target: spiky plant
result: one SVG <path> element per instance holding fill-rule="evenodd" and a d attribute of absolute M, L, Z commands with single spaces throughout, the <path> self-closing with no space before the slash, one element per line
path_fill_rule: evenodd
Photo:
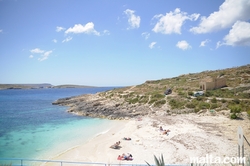
<path fill-rule="evenodd" d="M 159 156 L 159 160 L 154 154 L 155 165 L 158 166 L 165 166 L 165 164 L 164 159 L 162 153 L 160 158 Z M 149 163 L 145 161 L 146 162 L 148 166 L 151 166 Z"/>

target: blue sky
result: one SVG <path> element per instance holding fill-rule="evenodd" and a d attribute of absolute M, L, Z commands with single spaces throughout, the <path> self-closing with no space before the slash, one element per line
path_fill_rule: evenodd
<path fill-rule="evenodd" d="M 125 86 L 141 84 L 148 80 L 154 80 L 174 77 L 183 74 L 201 72 L 207 70 L 214 70 L 235 67 L 250 64 L 250 0 L 190 0 L 186 1 L 180 0 L 82 0 L 0 0 L 0 83 L 50 83 L 54 85 L 67 84 L 102 86 Z"/>

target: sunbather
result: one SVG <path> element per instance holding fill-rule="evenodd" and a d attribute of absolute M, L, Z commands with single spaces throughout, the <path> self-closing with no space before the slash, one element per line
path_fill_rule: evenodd
<path fill-rule="evenodd" d="M 133 160 L 132 155 L 128 153 L 127 155 L 123 153 L 122 155 L 119 155 L 117 159 L 120 160 Z"/>
<path fill-rule="evenodd" d="M 169 128 L 168 130 L 163 130 L 162 134 L 167 134 L 168 136 L 168 132 L 170 132 Z"/>
<path fill-rule="evenodd" d="M 120 141 L 117 142 L 113 145 L 110 146 L 110 148 L 117 149 L 121 148 L 120 143 Z"/>
<path fill-rule="evenodd" d="M 125 137 L 122 139 L 127 140 L 131 140 L 131 138 L 129 137 Z"/>

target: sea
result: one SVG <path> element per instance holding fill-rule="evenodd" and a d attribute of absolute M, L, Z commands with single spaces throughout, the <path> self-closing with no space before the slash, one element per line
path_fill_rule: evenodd
<path fill-rule="evenodd" d="M 92 94 L 113 89 L 116 87 L 96 87 L 94 88 L 66 88 L 58 89 L 54 88 L 48 89 L 16 89 L 0 90 L 0 158 L 13 158 L 36 159 L 47 160 L 52 158 L 63 152 L 86 142 L 95 136 L 107 132 L 114 123 L 114 121 L 105 119 L 93 118 L 75 115 L 67 112 L 67 107 L 64 106 L 52 105 L 52 102 L 60 98 L 75 96 L 85 94 Z"/>

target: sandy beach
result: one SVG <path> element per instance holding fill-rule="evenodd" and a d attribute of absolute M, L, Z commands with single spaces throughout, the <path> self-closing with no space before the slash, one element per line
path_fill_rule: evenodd
<path fill-rule="evenodd" d="M 217 157 L 238 157 L 237 132 L 238 125 L 242 127 L 244 132 L 245 137 L 250 139 L 250 123 L 249 119 L 239 120 L 231 120 L 224 116 L 206 116 L 194 114 L 182 114 L 184 115 L 166 116 L 143 117 L 139 119 L 121 120 L 107 132 L 99 135 L 90 140 L 86 143 L 77 147 L 71 149 L 57 156 L 52 158 L 52 160 L 58 160 L 80 162 L 94 162 L 110 164 L 146 164 L 145 160 L 151 164 L 154 164 L 154 154 L 158 157 L 162 154 L 166 164 L 185 164 L 190 163 L 190 157 L 204 157 L 208 154 Z M 117 156 L 125 153 L 130 153 L 133 157 L 132 161 L 126 161 L 117 160 Z M 120 149 L 113 149 L 109 147 L 120 140 Z M 159 129 L 160 125 L 164 129 L 168 129 L 171 131 L 167 134 L 163 134 Z M 246 144 L 245 154 L 250 154 L 250 148 Z M 124 140 L 123 137 L 130 137 L 132 140 Z M 43 165 L 58 165 L 54 163 L 47 163 Z"/>

